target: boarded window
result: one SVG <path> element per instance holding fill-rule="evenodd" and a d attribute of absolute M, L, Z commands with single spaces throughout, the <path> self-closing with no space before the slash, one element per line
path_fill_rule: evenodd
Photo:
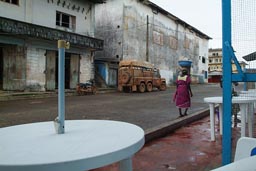
<path fill-rule="evenodd" d="M 186 37 L 185 37 L 184 41 L 184 45 L 183 45 L 185 49 L 189 49 L 190 48 L 190 44 L 191 40 Z"/>
<path fill-rule="evenodd" d="M 172 36 L 170 36 L 170 47 L 175 50 L 179 49 L 178 48 L 178 41 L 176 37 Z"/>
<path fill-rule="evenodd" d="M 163 45 L 163 34 L 156 31 L 154 31 L 153 34 L 153 42 L 160 45 Z"/>

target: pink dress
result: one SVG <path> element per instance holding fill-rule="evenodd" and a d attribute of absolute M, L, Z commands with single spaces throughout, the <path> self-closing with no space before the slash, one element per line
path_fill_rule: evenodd
<path fill-rule="evenodd" d="M 175 102 L 177 107 L 180 108 L 189 108 L 191 105 L 190 95 L 189 88 L 191 81 L 190 77 L 186 75 L 184 76 L 178 76 L 178 79 L 176 80 L 177 88 L 173 99 Z"/>

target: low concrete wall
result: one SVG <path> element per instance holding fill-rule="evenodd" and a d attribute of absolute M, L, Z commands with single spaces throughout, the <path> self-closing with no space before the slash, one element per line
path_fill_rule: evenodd
<path fill-rule="evenodd" d="M 205 109 L 196 113 L 180 118 L 176 119 L 176 120 L 165 123 L 151 129 L 145 131 L 145 142 L 147 143 L 158 138 L 159 138 L 163 137 L 171 133 L 177 129 L 181 127 L 186 126 L 191 123 L 195 121 L 199 120 L 207 116 L 209 116 L 209 109 Z"/>

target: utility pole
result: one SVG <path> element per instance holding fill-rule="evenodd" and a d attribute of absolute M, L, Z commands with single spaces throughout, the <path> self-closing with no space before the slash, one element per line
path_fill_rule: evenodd
<path fill-rule="evenodd" d="M 147 23 L 146 28 L 147 26 L 146 37 L 146 61 L 149 62 L 149 18 L 147 14 Z"/>
<path fill-rule="evenodd" d="M 54 124 L 56 132 L 56 133 L 60 134 L 64 134 L 65 130 L 64 121 L 65 123 L 65 83 L 64 85 L 65 79 L 65 73 L 64 69 L 65 61 L 65 49 L 69 49 L 70 45 L 70 43 L 65 41 L 66 40 L 58 40 L 58 117 L 54 120 Z"/>

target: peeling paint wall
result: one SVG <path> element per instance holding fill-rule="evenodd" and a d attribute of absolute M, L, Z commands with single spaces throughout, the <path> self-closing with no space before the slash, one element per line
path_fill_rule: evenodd
<path fill-rule="evenodd" d="M 27 52 L 26 56 L 27 54 L 26 77 L 26 88 L 24 88 L 28 91 L 45 91 L 45 85 L 46 81 L 45 79 L 46 77 L 44 71 L 45 73 L 46 65 L 46 59 L 45 55 L 46 51 L 45 49 L 34 48 L 28 45 Z"/>
<path fill-rule="evenodd" d="M 118 0 L 120 1 L 108 1 L 107 3 L 96 5 L 95 22 L 95 37 L 96 37 L 100 39 L 104 39 L 104 47 L 103 51 L 96 52 L 96 56 L 100 57 L 102 59 L 107 59 L 111 58 L 113 62 L 114 61 L 117 61 L 122 60 L 123 52 L 123 29 L 123 0 Z"/>
<path fill-rule="evenodd" d="M 96 35 L 100 38 L 104 39 L 104 52 L 100 53 L 96 53 L 96 59 L 112 60 L 113 61 L 127 59 L 135 59 L 143 61 L 149 61 L 159 68 L 162 76 L 166 78 L 168 83 L 174 82 L 179 69 L 178 62 L 181 56 L 188 58 L 194 62 L 190 72 L 196 76 L 202 76 L 202 70 L 206 70 L 207 66 L 199 62 L 199 56 L 203 56 L 207 57 L 208 47 L 208 40 L 199 36 L 192 30 L 176 22 L 167 16 L 153 9 L 137 0 L 110 0 L 104 4 L 96 6 L 96 11 L 98 11 L 96 15 Z M 146 55 L 148 50 L 148 59 Z M 147 48 L 147 39 L 148 41 L 148 49 Z M 118 24 L 119 29 L 116 29 Z"/>
<path fill-rule="evenodd" d="M 93 62 L 93 56 L 91 56 L 91 53 L 84 53 L 80 55 L 81 59 L 80 60 L 80 80 L 78 80 L 82 83 L 83 83 L 89 80 L 94 78 L 94 68 L 92 64 Z"/>
<path fill-rule="evenodd" d="M 125 4 L 123 8 L 124 10 L 124 18 L 123 27 L 124 31 L 123 35 L 124 39 L 123 46 L 123 59 L 137 59 L 142 61 L 146 61 L 146 21 L 147 21 L 143 12 L 143 9 L 141 12 L 143 13 L 139 13 L 137 8 L 138 8 L 139 3 L 135 3 L 137 4 Z"/>
<path fill-rule="evenodd" d="M 200 43 L 199 56 L 199 69 L 198 73 L 199 73 L 204 82 L 204 83 L 208 83 L 208 66 L 209 62 L 208 55 L 209 57 L 208 52 L 209 52 L 208 49 L 209 45 L 208 41 L 204 40 L 202 40 L 198 43 Z"/>

